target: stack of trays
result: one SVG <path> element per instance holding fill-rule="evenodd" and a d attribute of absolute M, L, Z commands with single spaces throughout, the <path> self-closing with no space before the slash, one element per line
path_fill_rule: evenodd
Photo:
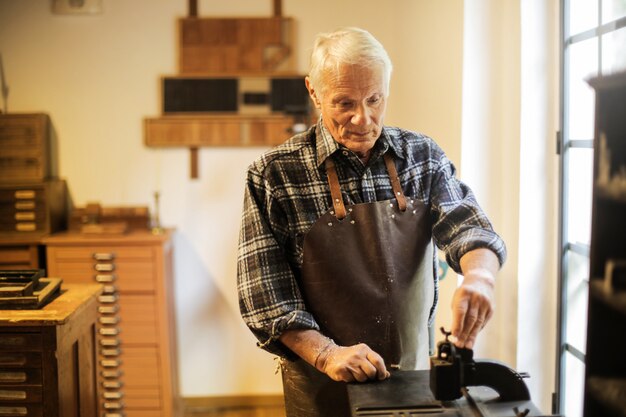
<path fill-rule="evenodd" d="M 43 270 L 0 270 L 0 309 L 38 309 L 42 307 L 50 301 L 58 294 L 62 280 L 54 278 L 41 278 Z"/>

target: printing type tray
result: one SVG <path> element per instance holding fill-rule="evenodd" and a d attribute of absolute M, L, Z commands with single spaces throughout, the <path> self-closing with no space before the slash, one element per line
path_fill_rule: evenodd
<path fill-rule="evenodd" d="M 55 278 L 39 278 L 42 274 L 42 270 L 6 270 L 0 272 L 0 309 L 36 309 L 40 308 L 44 305 L 59 291 L 62 280 Z"/>

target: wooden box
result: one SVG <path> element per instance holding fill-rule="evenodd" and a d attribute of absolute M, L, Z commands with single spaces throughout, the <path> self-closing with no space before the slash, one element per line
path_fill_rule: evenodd
<path fill-rule="evenodd" d="M 260 18 L 193 18 L 181 18 L 179 22 L 180 44 L 180 70 L 181 74 L 206 73 L 253 73 L 291 70 L 293 66 L 292 41 L 292 33 L 293 19 L 280 17 Z"/>
<path fill-rule="evenodd" d="M 95 324 L 97 313 L 97 297 L 101 290 L 101 285 L 64 285 L 63 294 L 39 310 L 18 311 L 14 310 L 0 310 L 0 414 L 6 416 L 47 417 L 96 417 L 96 397 L 94 352 Z"/>
<path fill-rule="evenodd" d="M 0 184 L 0 237 L 28 237 L 42 236 L 57 231 L 65 229 L 67 224 L 67 192 L 65 180 L 49 180 L 44 182 L 34 183 L 28 183 Z"/>
<path fill-rule="evenodd" d="M 56 176 L 56 167 L 53 163 L 51 150 L 50 137 L 51 129 L 48 115 L 40 113 L 32 114 L 0 114 L 0 183 L 11 183 L 29 181 L 40 182 Z"/>

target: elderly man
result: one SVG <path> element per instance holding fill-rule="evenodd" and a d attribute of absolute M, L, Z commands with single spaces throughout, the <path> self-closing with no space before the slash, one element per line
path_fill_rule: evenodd
<path fill-rule="evenodd" d="M 349 416 L 345 382 L 388 379 L 391 369 L 415 369 L 428 367 L 429 326 L 437 303 L 436 257 L 432 242 L 444 252 L 451 267 L 464 277 L 452 300 L 453 318 L 451 329 L 456 346 L 472 348 L 478 333 L 493 314 L 493 291 L 495 275 L 505 258 L 505 248 L 467 186 L 455 178 L 455 169 L 439 147 L 428 136 L 383 125 L 392 66 L 384 47 L 366 30 L 347 28 L 317 37 L 312 54 L 310 71 L 305 83 L 315 107 L 322 113 L 317 125 L 262 155 L 248 170 L 238 258 L 238 289 L 243 319 L 259 341 L 259 346 L 281 357 L 287 416 Z"/>

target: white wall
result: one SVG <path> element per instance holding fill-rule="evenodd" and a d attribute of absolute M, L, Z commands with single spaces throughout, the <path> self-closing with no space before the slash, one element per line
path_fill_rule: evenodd
<path fill-rule="evenodd" d="M 152 192 L 161 190 L 161 222 L 177 229 L 175 244 L 176 301 L 181 391 L 186 396 L 273 393 L 281 392 L 280 376 L 274 374 L 274 358 L 255 347 L 255 341 L 239 318 L 235 280 L 236 247 L 245 169 L 263 148 L 204 148 L 199 153 L 200 179 L 189 179 L 189 152 L 184 149 L 153 149 L 143 146 L 142 118 L 159 115 L 159 76 L 177 73 L 176 19 L 188 13 L 186 0 L 103 0 L 104 14 L 96 16 L 64 16 L 51 14 L 49 0 L 0 0 L 0 48 L 10 92 L 8 107 L 11 112 L 49 112 L 58 137 L 60 175 L 67 180 L 74 203 L 79 206 L 95 200 L 107 205 L 152 205 Z M 297 69 L 306 72 L 309 49 L 315 33 L 353 24 L 368 29 L 387 46 L 395 66 L 387 123 L 422 131 L 435 137 L 457 165 L 460 157 L 462 28 L 462 0 L 395 0 L 382 3 L 376 0 L 321 0 L 314 2 L 283 0 L 283 15 L 294 17 L 297 23 Z M 271 1 L 247 0 L 213 1 L 200 1 L 200 15 L 215 16 L 270 15 Z M 444 298 L 440 311 L 446 312 L 450 302 Z"/>

